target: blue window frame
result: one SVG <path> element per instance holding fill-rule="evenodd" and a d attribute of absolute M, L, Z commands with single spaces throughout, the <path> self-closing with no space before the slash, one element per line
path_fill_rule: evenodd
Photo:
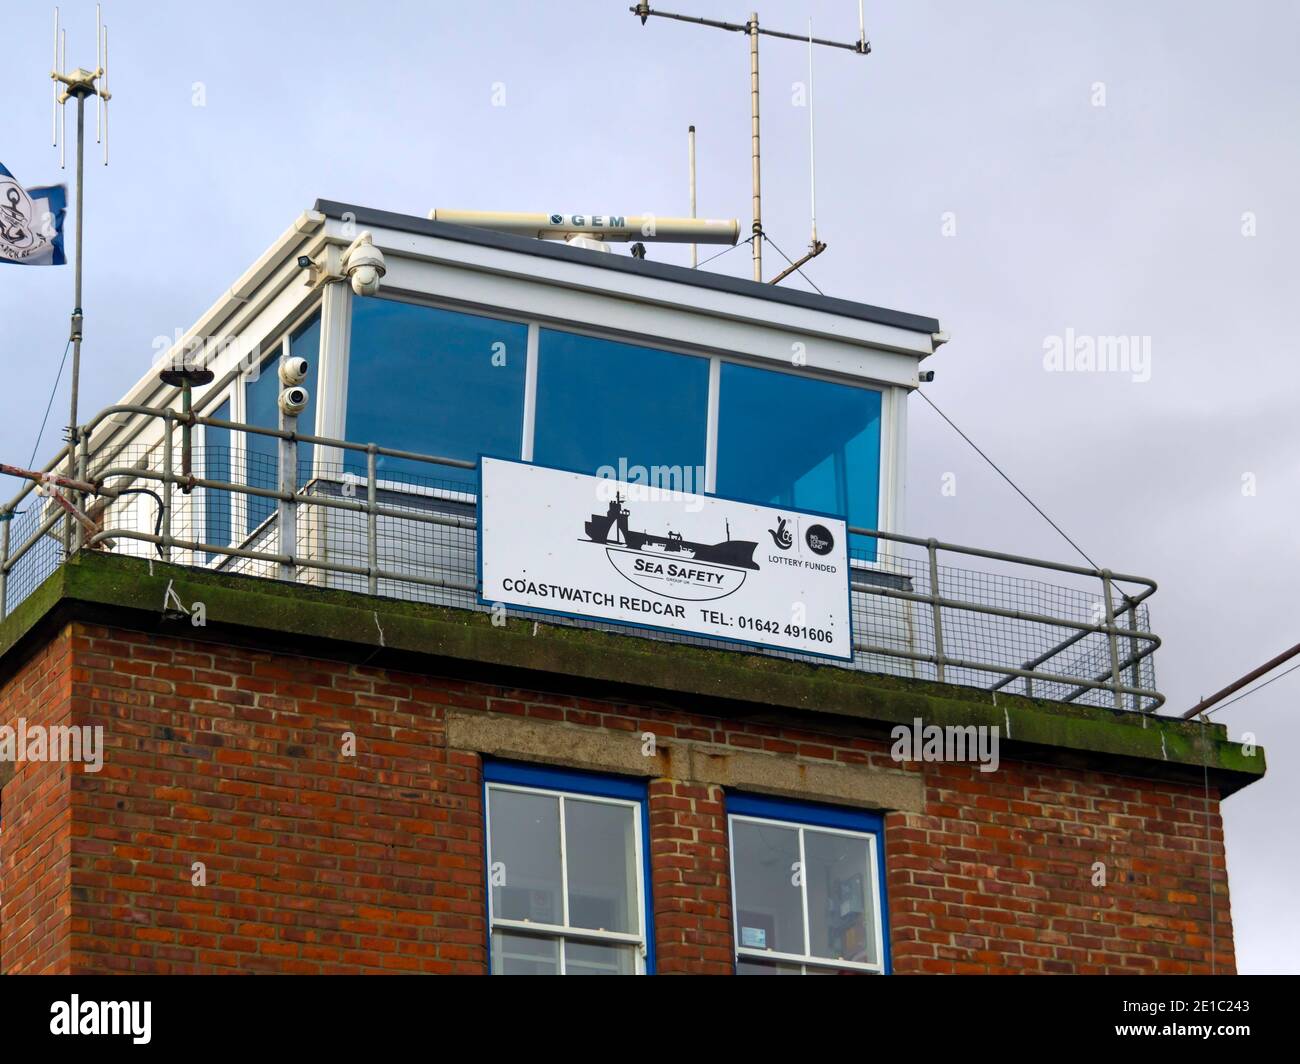
<path fill-rule="evenodd" d="M 851 526 L 878 528 L 879 515 L 882 394 L 878 391 L 725 362 L 720 375 L 717 480 L 717 493 L 782 506 L 789 506 L 843 516 Z M 875 561 L 875 540 L 856 535 L 850 539 L 855 559 Z"/>
<path fill-rule="evenodd" d="M 272 353 L 262 362 L 256 379 L 248 378 L 245 384 L 245 412 L 247 424 L 276 429 L 279 424 L 279 363 L 282 356 L 282 345 L 277 344 Z M 310 368 L 305 383 L 309 396 L 308 406 L 298 418 L 299 430 L 313 436 L 316 432 L 317 376 L 321 327 L 319 311 L 291 333 L 288 346 L 290 356 L 307 358 Z M 246 482 L 251 486 L 264 489 L 277 489 L 279 475 L 278 438 L 246 432 Z M 246 499 L 246 531 L 251 532 L 276 511 L 274 499 L 248 495 Z M 302 487 L 312 476 L 313 447 L 301 442 L 298 446 L 298 485 Z"/>
<path fill-rule="evenodd" d="M 204 488 L 203 492 L 204 540 L 208 544 L 226 546 L 232 542 L 231 495 L 229 491 Z M 230 430 L 213 426 L 204 426 L 204 479 L 217 480 L 233 483 L 230 438 Z M 210 413 L 210 417 L 220 420 L 230 421 L 230 401 L 226 400 Z M 208 552 L 206 560 L 211 561 L 218 555 Z"/>
<path fill-rule="evenodd" d="M 792 974 L 889 973 L 890 967 L 883 847 L 883 818 L 877 813 L 742 794 L 727 794 L 737 974 Z"/>
<path fill-rule="evenodd" d="M 653 922 L 651 917 L 648 845 L 647 787 L 646 782 L 509 762 L 484 761 L 484 790 L 490 971 L 494 974 L 646 974 L 654 972 Z"/>
<path fill-rule="evenodd" d="M 353 300 L 348 382 L 346 438 L 352 442 L 376 444 L 398 450 L 475 462 L 481 454 L 519 458 L 521 450 L 528 326 L 522 324 L 389 299 L 371 297 Z M 476 471 L 379 456 L 377 470 L 380 479 L 473 491 Z M 365 457 L 349 451 L 345 464 L 348 472 L 365 477 Z"/>
<path fill-rule="evenodd" d="M 567 332 L 544 329 L 540 331 L 533 459 L 540 464 L 595 474 L 604 467 L 620 478 L 671 490 L 703 491 L 708 415 L 709 364 L 707 359 Z"/>

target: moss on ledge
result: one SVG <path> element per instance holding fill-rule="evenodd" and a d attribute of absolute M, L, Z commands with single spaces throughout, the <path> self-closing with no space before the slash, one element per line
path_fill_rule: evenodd
<path fill-rule="evenodd" d="M 979 725 L 1000 727 L 1005 757 L 1022 757 L 1189 782 L 1200 781 L 1206 771 L 1226 795 L 1262 777 L 1266 767 L 1262 748 L 1249 755 L 1219 725 L 1041 700 L 939 683 L 878 675 L 795 661 L 514 618 L 495 626 L 489 614 L 163 564 L 135 558 L 84 552 L 59 569 L 0 625 L 0 683 L 53 627 L 74 619 L 313 655 L 483 679 L 515 686 L 562 690 L 788 721 L 817 715 L 817 724 L 884 736 L 896 724 Z M 166 616 L 163 602 L 170 582 L 186 606 L 200 600 L 206 608 L 206 627 Z"/>

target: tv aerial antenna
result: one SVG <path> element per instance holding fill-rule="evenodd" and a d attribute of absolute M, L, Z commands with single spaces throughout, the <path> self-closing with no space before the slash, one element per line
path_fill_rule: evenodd
<path fill-rule="evenodd" d="M 863 2 L 859 0 L 859 38 L 852 42 L 835 41 L 813 37 L 810 24 L 807 36 L 760 27 L 758 12 L 753 12 L 745 23 L 734 23 L 653 9 L 647 2 L 638 3 L 629 9 L 645 25 L 649 18 L 658 17 L 700 26 L 747 34 L 749 39 L 751 115 L 752 241 L 753 280 L 763 282 L 762 243 L 765 237 L 762 225 L 759 51 L 759 36 L 765 36 L 808 43 L 810 58 L 810 79 L 812 50 L 815 45 L 851 51 L 863 56 L 870 55 L 871 47 L 865 33 Z M 815 220 L 815 157 L 813 158 L 813 231 L 808 253 L 773 280 L 774 284 L 825 249 L 825 244 L 818 241 Z"/>
<path fill-rule="evenodd" d="M 93 71 L 80 67 L 69 70 L 67 64 L 67 31 L 60 28 L 58 7 L 54 8 L 54 63 L 50 76 L 53 82 L 52 113 L 52 141 L 60 150 L 60 168 L 66 166 L 66 102 L 75 99 L 77 106 L 76 211 L 74 285 L 74 307 L 72 312 L 70 337 L 73 347 L 70 411 L 68 438 L 74 449 L 78 432 L 77 424 L 80 354 L 83 332 L 82 289 L 85 128 L 85 105 L 88 97 L 95 97 L 97 106 L 96 141 L 102 144 L 104 165 L 108 165 L 108 127 L 107 104 L 111 97 L 108 86 L 108 31 L 102 20 L 101 5 L 96 4 L 96 67 Z"/>

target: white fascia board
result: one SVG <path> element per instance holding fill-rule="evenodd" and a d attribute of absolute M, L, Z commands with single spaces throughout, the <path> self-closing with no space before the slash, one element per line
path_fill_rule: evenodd
<path fill-rule="evenodd" d="M 281 332 L 286 325 L 300 316 L 305 302 L 315 298 L 309 287 L 291 282 L 306 275 L 296 269 L 276 279 L 278 288 L 265 303 L 259 301 L 230 329 L 235 342 L 220 348 L 207 364 L 217 377 L 214 383 L 196 388 L 193 400 L 193 411 L 202 416 L 210 416 L 223 395 L 238 396 L 238 386 L 226 385 L 218 391 L 215 387 L 227 373 L 260 352 L 267 339 Z M 92 436 L 91 449 L 95 451 L 111 443 L 129 443 L 151 446 L 162 437 L 162 423 L 159 419 L 131 413 L 120 413 L 100 424 Z M 136 388 L 150 390 L 145 394 L 124 399 L 123 404 L 151 406 L 157 408 L 170 404 L 179 410 L 178 389 L 161 384 L 156 370 Z M 243 413 L 238 402 L 232 402 L 231 420 L 240 420 Z"/>
<path fill-rule="evenodd" d="M 934 352 L 931 334 L 652 277 L 643 277 L 511 251 L 422 235 L 370 227 L 376 243 L 386 254 L 388 271 L 383 286 L 391 291 L 513 311 L 519 316 L 609 329 L 725 353 L 731 352 L 791 364 L 794 343 L 804 343 L 810 369 L 914 388 L 918 362 Z M 347 243 L 343 223 L 330 217 L 324 226 L 327 240 Z"/>
<path fill-rule="evenodd" d="M 229 299 L 238 302 L 248 302 L 260 287 L 282 264 L 286 254 L 292 247 L 321 229 L 326 217 L 322 213 L 306 210 L 295 222 L 231 287 L 227 295 Z"/>

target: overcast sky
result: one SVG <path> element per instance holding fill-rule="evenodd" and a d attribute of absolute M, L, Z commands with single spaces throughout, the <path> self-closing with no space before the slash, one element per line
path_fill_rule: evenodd
<path fill-rule="evenodd" d="M 816 68 L 819 234 L 831 248 L 806 271 L 825 293 L 938 317 L 953 338 L 927 365 L 938 373 L 927 393 L 1101 564 L 1158 580 L 1151 624 L 1165 642 L 1156 667 L 1169 712 L 1180 711 L 1300 639 L 1296 604 L 1300 366 L 1290 328 L 1297 300 L 1295 189 L 1300 168 L 1300 9 L 1290 3 L 999 2 L 868 0 L 869 57 L 824 50 Z M 421 216 L 432 207 L 687 213 L 686 126 L 698 127 L 700 214 L 749 219 L 748 60 L 745 37 L 654 19 L 643 29 L 623 1 L 477 3 L 205 2 L 166 4 L 110 3 L 112 164 L 88 166 L 82 416 L 116 399 L 150 367 L 155 337 L 186 329 L 318 195 Z M 1225 802 L 1233 917 L 1242 972 L 1300 972 L 1300 862 L 1297 673 L 1218 714 L 1236 737 L 1249 730 L 1268 749 L 1269 776 Z M 1070 561 L 1073 552 L 928 409 L 912 405 L 907 532 Z M 0 461 L 27 462 L 66 339 L 72 270 L 4 267 L 0 275 Z M 38 2 L 6 7 L 0 83 L 0 161 L 28 186 L 66 180 L 49 145 L 50 12 Z M 808 242 L 807 110 L 794 105 L 808 60 L 800 44 L 763 40 L 766 230 L 792 256 Z M 1045 346 L 1072 335 L 1146 337 L 1151 365 L 1124 372 L 1048 372 Z M 858 31 L 853 0 L 762 0 L 764 25 L 852 40 Z M 93 66 L 94 3 L 63 3 L 70 65 Z M 753 0 L 665 0 L 671 9 L 743 22 Z M 41 450 L 51 454 L 67 418 L 66 375 Z M 748 276 L 748 250 L 729 254 L 709 267 Z M 685 250 L 652 245 L 652 257 L 685 262 Z M 955 474 L 956 494 L 941 494 L 945 473 Z"/>

